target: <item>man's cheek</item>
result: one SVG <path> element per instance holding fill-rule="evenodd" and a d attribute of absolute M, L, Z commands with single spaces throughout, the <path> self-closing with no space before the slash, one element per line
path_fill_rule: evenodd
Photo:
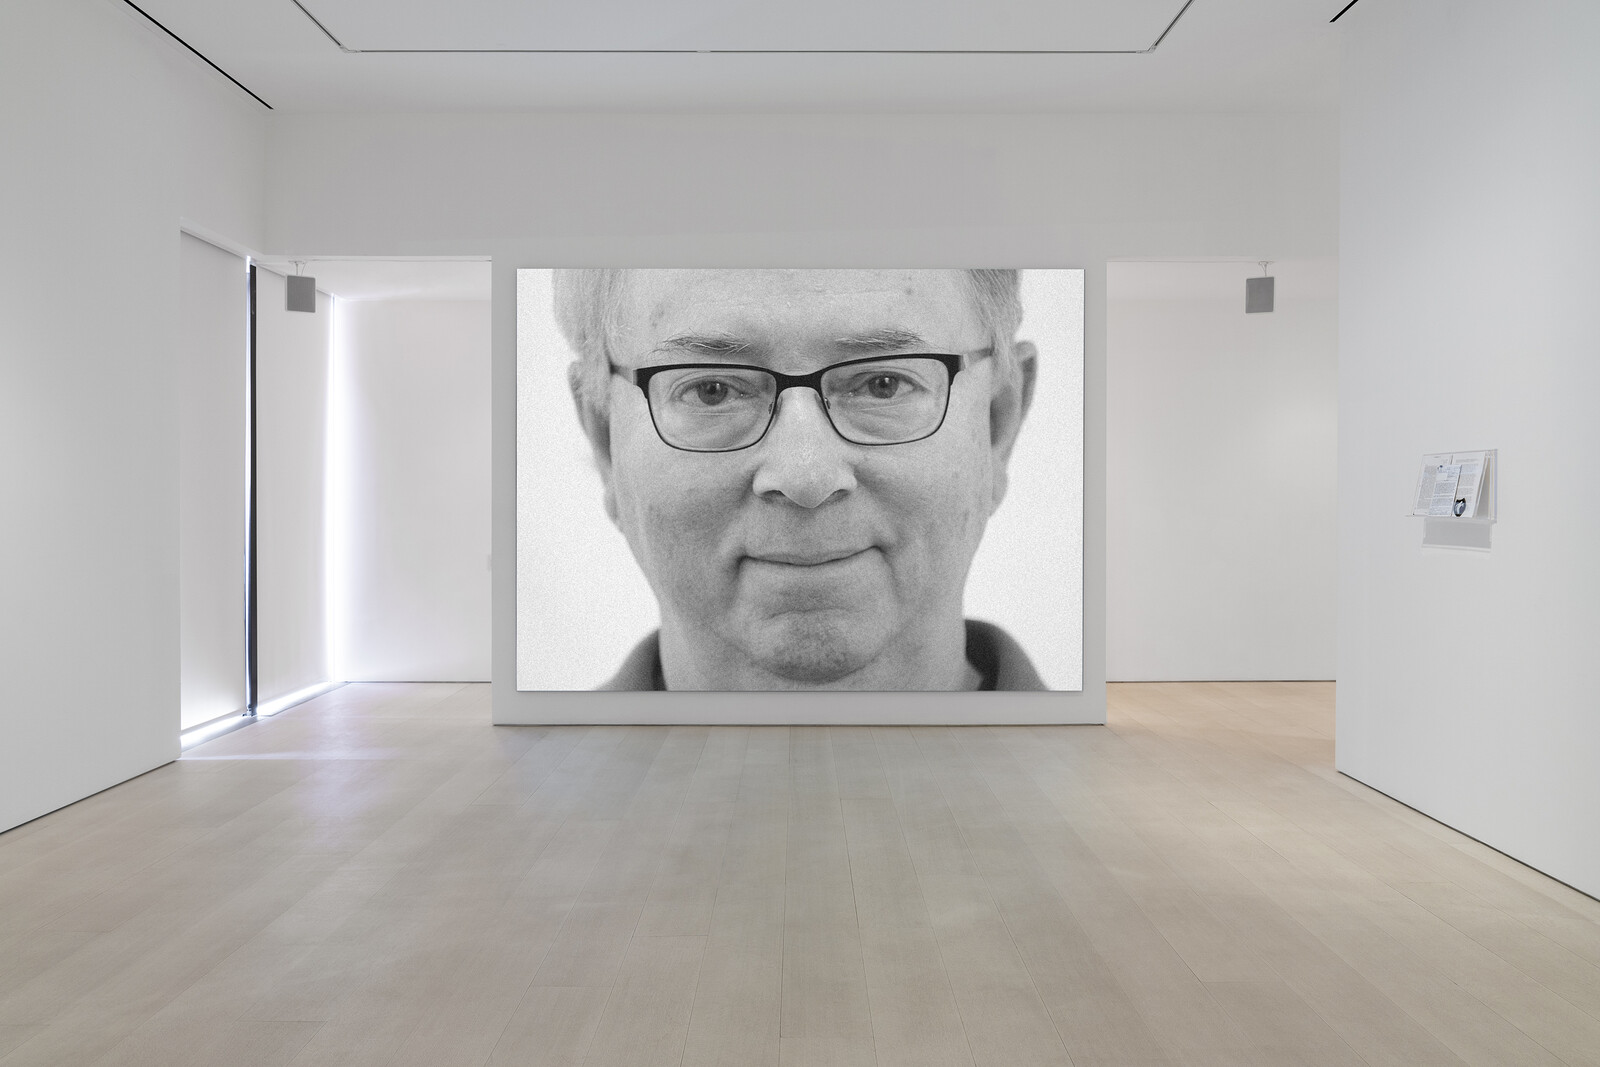
<path fill-rule="evenodd" d="M 892 518 L 894 537 L 907 578 L 913 581 L 948 578 L 947 572 L 963 568 L 981 536 L 987 514 L 987 479 L 970 470 L 957 474 L 958 468 L 947 468 L 953 477 L 934 479 L 904 479 L 890 492 L 884 492 L 885 509 Z"/>
<path fill-rule="evenodd" d="M 638 471 L 619 501 L 623 517 L 621 525 L 651 582 L 681 588 L 707 581 L 715 569 L 724 565 L 729 531 L 738 503 L 737 495 L 724 486 L 705 478 L 674 476 L 672 471 Z"/>

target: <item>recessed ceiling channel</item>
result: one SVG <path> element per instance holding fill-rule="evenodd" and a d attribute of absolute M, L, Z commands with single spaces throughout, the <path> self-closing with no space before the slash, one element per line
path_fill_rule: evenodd
<path fill-rule="evenodd" d="M 665 6 L 654 0 L 592 0 L 586 4 L 532 5 L 522 0 L 418 0 L 399 6 L 391 0 L 291 0 L 342 50 L 349 53 L 832 54 L 1139 54 L 1154 51 L 1195 0 L 992 0 L 984 4 L 932 6 L 907 0 L 862 4 L 857 0 L 794 0 L 755 5 L 739 0 L 701 0 Z"/>

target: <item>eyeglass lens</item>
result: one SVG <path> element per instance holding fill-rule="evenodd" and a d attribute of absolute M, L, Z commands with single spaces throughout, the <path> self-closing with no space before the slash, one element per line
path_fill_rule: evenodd
<path fill-rule="evenodd" d="M 854 443 L 874 445 L 910 442 L 932 434 L 943 421 L 949 393 L 950 372 L 941 358 L 913 355 L 835 366 L 822 373 L 820 390 L 828 418 L 840 436 Z M 726 451 L 752 446 L 765 434 L 776 413 L 779 389 L 774 375 L 754 367 L 671 367 L 649 378 L 648 396 L 656 428 L 666 443 L 678 448 L 700 451 Z"/>

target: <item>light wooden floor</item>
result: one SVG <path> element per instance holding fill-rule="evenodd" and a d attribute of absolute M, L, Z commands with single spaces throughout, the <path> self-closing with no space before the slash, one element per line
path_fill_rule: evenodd
<path fill-rule="evenodd" d="M 319 1065 L 970 1065 L 1600 1064 L 1600 905 L 1331 771 L 1331 684 L 1114 685 L 1109 728 L 491 728 L 486 685 L 355 685 L 195 749 L 182 761 L 0 836 L 0 1064 Z"/>

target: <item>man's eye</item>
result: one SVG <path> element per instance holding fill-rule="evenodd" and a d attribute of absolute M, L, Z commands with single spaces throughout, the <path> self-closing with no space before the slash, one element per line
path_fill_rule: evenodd
<path fill-rule="evenodd" d="M 673 401 L 688 407 L 709 408 L 724 406 L 748 396 L 751 391 L 742 387 L 740 382 L 724 377 L 696 379 L 683 383 L 673 391 Z"/>
<path fill-rule="evenodd" d="M 866 386 L 867 393 L 875 399 L 890 399 L 897 395 L 907 383 L 897 375 L 885 374 L 878 374 L 869 379 Z"/>
<path fill-rule="evenodd" d="M 881 401 L 904 399 L 919 388 L 919 384 L 909 376 L 898 372 L 878 370 L 863 374 L 851 383 L 845 394 L 858 400 Z"/>
<path fill-rule="evenodd" d="M 700 402 L 709 406 L 713 406 L 722 402 L 727 399 L 731 391 L 726 382 L 714 381 L 697 383 L 694 388 L 695 396 Z"/>

